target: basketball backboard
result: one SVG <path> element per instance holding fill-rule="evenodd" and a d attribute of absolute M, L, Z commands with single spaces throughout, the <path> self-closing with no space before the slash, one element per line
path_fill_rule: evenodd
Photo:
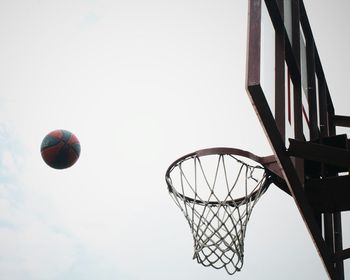
<path fill-rule="evenodd" d="M 350 210 L 350 204 L 344 199 L 350 195 L 347 187 L 349 180 L 350 155 L 347 149 L 348 140 L 346 135 L 336 135 L 336 126 L 350 126 L 350 117 L 336 115 L 324 73 L 304 5 L 302 0 L 249 0 L 249 19 L 246 85 L 248 94 L 266 134 L 283 174 L 288 190 L 283 189 L 293 197 L 323 262 L 330 279 L 344 279 L 343 260 L 350 257 L 350 250 L 342 248 L 341 219 L 341 211 Z"/>

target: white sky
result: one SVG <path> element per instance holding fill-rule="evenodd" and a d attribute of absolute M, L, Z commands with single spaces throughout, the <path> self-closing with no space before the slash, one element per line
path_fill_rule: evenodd
<path fill-rule="evenodd" d="M 153 0 L 149 1 L 131 0 L 76 0 L 72 1 L 15 0 L 0 2 L 0 171 L 0 274 L 3 280 L 68 280 L 117 279 L 122 280 L 171 279 L 326 279 L 326 274 L 292 199 L 273 186 L 256 205 L 248 226 L 245 244 L 245 262 L 242 272 L 229 277 L 226 272 L 203 267 L 192 260 L 192 238 L 185 218 L 168 195 L 164 175 L 169 164 L 178 157 L 198 149 L 216 146 L 229 146 L 248 150 L 259 155 L 269 155 L 271 151 L 245 91 L 245 70 L 247 1 Z M 343 90 L 347 88 L 348 40 L 342 36 L 345 25 L 349 27 L 348 1 L 308 1 L 306 6 L 337 113 L 348 115 L 349 98 Z M 50 169 L 41 160 L 39 149 L 42 138 L 50 131 L 59 127 L 75 133 L 81 142 L 82 152 L 77 165 L 62 171 Z M 344 218 L 344 244 L 350 247 L 350 231 L 347 214 Z M 350 274 L 349 260 L 345 267 Z"/>

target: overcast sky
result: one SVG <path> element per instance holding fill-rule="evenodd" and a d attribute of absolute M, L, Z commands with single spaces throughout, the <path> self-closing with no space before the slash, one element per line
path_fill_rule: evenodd
<path fill-rule="evenodd" d="M 203 267 L 192 260 L 192 238 L 187 222 L 168 194 L 164 174 L 169 164 L 184 154 L 203 148 L 222 146 L 241 148 L 262 156 L 272 153 L 245 91 L 247 1 L 179 0 L 62 0 L 13 0 L 0 2 L 0 275 L 3 280 L 101 280 L 256 279 L 327 279 L 322 264 L 292 199 L 273 185 L 258 203 L 249 222 L 245 242 L 245 262 L 242 271 L 231 277 L 223 271 Z M 348 82 L 349 42 L 344 27 L 350 25 L 348 1 L 307 1 L 305 3 L 337 114 L 349 115 L 347 87 Z M 82 151 L 79 161 L 70 169 L 57 171 L 47 167 L 40 157 L 40 144 L 46 133 L 59 128 L 72 131 L 80 139 Z M 344 246 L 350 247 L 349 215 L 344 215 Z M 350 266 L 347 260 L 346 269 L 350 274 Z"/>

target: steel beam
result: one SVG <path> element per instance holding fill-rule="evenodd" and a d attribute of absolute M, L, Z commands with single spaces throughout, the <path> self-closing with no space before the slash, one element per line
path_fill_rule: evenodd
<path fill-rule="evenodd" d="M 344 167 L 350 168 L 350 151 L 325 145 L 308 142 L 299 141 L 294 139 L 289 139 L 290 145 L 288 150 L 289 155 L 310 160 L 328 164 Z"/>
<path fill-rule="evenodd" d="M 349 175 L 345 176 L 340 176 L 328 177 L 320 179 L 313 179 L 306 181 L 305 190 L 307 196 L 310 202 L 315 209 L 323 213 L 332 213 L 340 211 L 345 211 L 350 210 L 350 176 Z"/>

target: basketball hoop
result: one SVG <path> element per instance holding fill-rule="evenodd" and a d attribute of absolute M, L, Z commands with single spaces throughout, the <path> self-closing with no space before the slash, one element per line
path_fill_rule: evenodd
<path fill-rule="evenodd" d="M 211 266 L 217 269 L 224 268 L 230 274 L 240 271 L 243 265 L 244 249 L 244 239 L 248 220 L 256 203 L 272 182 L 273 173 L 269 170 L 269 166 L 275 166 L 276 160 L 272 157 L 261 158 L 243 150 L 229 148 L 211 148 L 197 151 L 182 157 L 171 164 L 166 173 L 166 180 L 171 197 L 184 214 L 190 226 L 194 242 L 194 258 L 199 263 L 205 266 Z"/>

